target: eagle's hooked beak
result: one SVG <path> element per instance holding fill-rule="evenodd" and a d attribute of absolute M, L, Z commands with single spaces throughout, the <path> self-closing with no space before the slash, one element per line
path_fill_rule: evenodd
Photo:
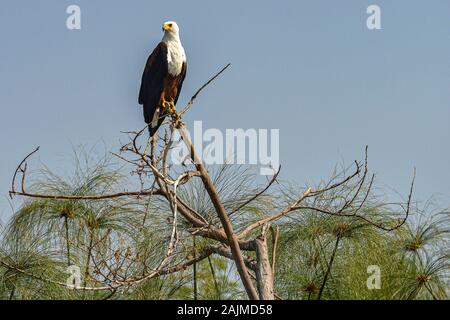
<path fill-rule="evenodd" d="M 163 31 L 167 31 L 171 29 L 172 28 L 172 24 L 171 23 L 167 23 L 163 25 L 162 29 Z"/>

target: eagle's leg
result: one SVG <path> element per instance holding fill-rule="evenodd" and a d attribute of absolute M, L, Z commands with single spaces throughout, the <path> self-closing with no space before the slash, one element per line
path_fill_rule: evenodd
<path fill-rule="evenodd" d="M 170 115 L 171 114 L 173 116 L 177 116 L 179 117 L 178 113 L 177 113 L 175 104 L 173 99 L 168 100 L 170 101 L 164 101 L 166 105 L 166 107 Z"/>
<path fill-rule="evenodd" d="M 177 112 L 176 107 L 174 101 L 174 99 L 169 100 L 171 101 L 164 101 L 165 106 L 174 121 L 176 125 L 176 127 L 179 127 L 182 123 L 180 119 L 181 119 L 181 117 L 180 113 Z"/>

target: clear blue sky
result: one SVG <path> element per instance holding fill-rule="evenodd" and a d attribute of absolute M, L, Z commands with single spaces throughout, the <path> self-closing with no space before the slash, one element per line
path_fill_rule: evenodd
<path fill-rule="evenodd" d="M 450 89 L 450 1 L 383 0 L 233 1 L 181 1 L 43 0 L 37 1 L 3 0 L 0 6 L 0 98 L 1 114 L 0 215 L 4 221 L 11 212 L 7 198 L 11 177 L 18 162 L 37 145 L 41 145 L 40 160 L 52 168 L 64 168 L 63 156 L 70 154 L 73 146 L 105 143 L 111 149 L 118 148 L 119 131 L 141 128 L 143 123 L 141 110 L 136 101 L 143 64 L 149 53 L 162 37 L 161 22 L 172 19 L 179 23 L 189 60 L 189 71 L 179 103 L 184 104 L 197 87 L 224 64 L 231 62 L 232 68 L 203 94 L 186 119 L 190 124 L 194 120 L 203 120 L 205 128 L 280 128 L 282 176 L 303 183 L 327 178 L 336 164 L 362 158 L 365 144 L 370 146 L 370 167 L 378 176 L 378 181 L 406 195 L 413 167 L 417 168 L 416 199 L 424 200 L 437 192 L 450 199 Z M 82 8 L 82 31 L 69 31 L 66 27 L 66 7 L 75 3 Z M 366 26 L 366 7 L 375 3 L 382 8 L 382 30 L 369 31 Z"/>

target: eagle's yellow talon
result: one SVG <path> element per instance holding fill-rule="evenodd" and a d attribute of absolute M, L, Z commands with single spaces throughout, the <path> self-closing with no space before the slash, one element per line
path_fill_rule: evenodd
<path fill-rule="evenodd" d="M 163 99 L 162 102 L 162 106 L 166 109 L 168 114 L 171 116 L 176 128 L 180 128 L 180 127 L 185 124 L 180 120 L 181 118 L 181 114 L 177 112 L 175 104 L 174 99 L 170 99 L 170 101 Z"/>
<path fill-rule="evenodd" d="M 162 104 L 162 105 L 164 108 L 169 110 L 170 108 L 170 102 L 166 101 L 163 97 Z"/>

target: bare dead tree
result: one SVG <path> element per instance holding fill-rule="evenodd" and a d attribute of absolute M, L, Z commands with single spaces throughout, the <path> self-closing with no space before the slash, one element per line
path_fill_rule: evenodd
<path fill-rule="evenodd" d="M 227 65 L 197 91 L 183 110 L 168 121 L 171 129 L 162 137 L 151 139 L 151 155 L 145 154 L 140 140 L 147 128 L 134 132 L 126 132 L 128 140 L 114 156 L 132 167 L 140 182 L 141 190 L 96 195 L 58 195 L 34 193 L 26 186 L 27 162 L 39 149 L 34 150 L 22 160 L 14 173 L 11 186 L 10 196 L 70 201 L 102 200 L 125 197 L 148 198 L 157 197 L 169 206 L 172 215 L 168 219 L 171 230 L 162 258 L 155 266 L 149 267 L 146 260 L 142 260 L 139 252 L 133 252 L 128 248 L 118 249 L 113 252 L 101 250 L 101 244 L 105 239 L 92 237 L 87 249 L 88 261 L 85 272 L 86 277 L 98 285 L 88 287 L 85 281 L 83 286 L 75 289 L 87 291 L 107 290 L 113 294 L 118 291 L 138 285 L 150 279 L 182 271 L 214 254 L 233 260 L 249 299 L 273 299 L 277 296 L 274 290 L 274 279 L 277 242 L 279 234 L 277 223 L 297 212 L 314 211 L 340 217 L 357 219 L 382 230 L 391 231 L 404 225 L 409 213 L 414 182 L 413 178 L 403 218 L 393 224 L 376 220 L 362 212 L 373 185 L 374 176 L 368 177 L 367 154 L 363 163 L 355 161 L 355 171 L 318 189 L 307 188 L 289 203 L 275 212 L 269 213 L 252 222 L 238 228 L 232 223 L 231 216 L 240 211 L 263 195 L 277 180 L 281 166 L 265 187 L 232 210 L 227 210 L 207 169 L 189 137 L 186 127 L 179 116 L 189 110 L 201 92 L 230 66 Z M 193 208 L 177 192 L 179 187 L 189 183 L 193 179 L 200 179 L 219 219 L 220 225 L 212 224 Z M 201 237 L 214 243 L 205 246 L 191 258 L 178 259 L 177 248 L 182 245 L 179 235 L 180 219 L 188 226 L 185 231 L 197 237 Z M 169 164 L 168 155 L 174 141 L 174 131 L 179 132 L 190 153 L 189 168 L 178 174 Z M 321 206 L 313 200 L 319 197 L 344 187 L 349 190 L 333 210 Z M 30 274 L 0 260 L 3 266 L 64 287 L 67 284 Z M 269 248 L 269 229 L 272 239 L 272 249 Z M 18 191 L 16 184 L 20 181 Z"/>

